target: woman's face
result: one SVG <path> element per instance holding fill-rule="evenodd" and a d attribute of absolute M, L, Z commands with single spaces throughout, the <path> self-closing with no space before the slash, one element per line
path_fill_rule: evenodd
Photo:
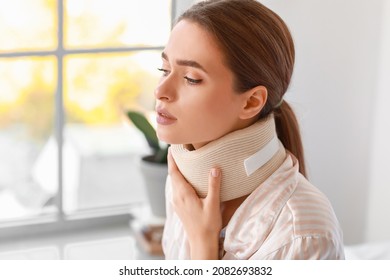
<path fill-rule="evenodd" d="M 233 91 L 233 74 L 224 64 L 223 56 L 213 37 L 198 25 L 190 21 L 182 20 L 173 28 L 168 42 L 162 54 L 162 77 L 155 91 L 157 118 L 157 134 L 162 141 L 172 144 L 191 144 L 196 149 L 232 131 L 242 128 L 247 125 L 239 116 L 243 106 L 244 96 Z"/>

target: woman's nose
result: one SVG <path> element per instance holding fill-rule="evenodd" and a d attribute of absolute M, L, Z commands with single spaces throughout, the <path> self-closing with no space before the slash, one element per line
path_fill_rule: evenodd
<path fill-rule="evenodd" d="M 156 88 L 154 94 L 156 99 L 159 100 L 163 101 L 170 102 L 174 100 L 176 95 L 175 90 L 175 86 L 174 88 L 173 81 L 169 78 L 171 77 L 166 77 L 162 79 L 159 84 Z"/>

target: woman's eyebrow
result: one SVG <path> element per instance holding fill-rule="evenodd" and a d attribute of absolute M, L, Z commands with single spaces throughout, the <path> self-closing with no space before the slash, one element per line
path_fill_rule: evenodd
<path fill-rule="evenodd" d="M 182 66 L 187 66 L 197 68 L 205 72 L 206 73 L 208 73 L 206 69 L 199 63 L 193 60 L 188 60 L 178 59 L 180 60 L 176 60 L 176 64 Z M 163 59 L 169 61 L 167 54 L 164 52 L 163 51 L 161 55 Z"/>

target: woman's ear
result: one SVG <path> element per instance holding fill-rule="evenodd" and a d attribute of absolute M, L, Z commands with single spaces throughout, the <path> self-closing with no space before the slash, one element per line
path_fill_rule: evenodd
<path fill-rule="evenodd" d="M 242 105 L 243 103 L 242 109 L 240 115 L 239 115 L 241 119 L 249 119 L 254 117 L 257 116 L 265 105 L 267 100 L 268 93 L 266 87 L 262 86 L 257 86 L 242 94 L 243 101 Z"/>

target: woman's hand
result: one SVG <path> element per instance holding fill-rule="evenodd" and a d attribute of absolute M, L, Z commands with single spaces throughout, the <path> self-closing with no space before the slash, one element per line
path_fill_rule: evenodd
<path fill-rule="evenodd" d="M 220 197 L 221 171 L 217 168 L 213 168 L 209 174 L 209 184 L 207 197 L 203 198 L 199 198 L 194 189 L 186 180 L 180 172 L 170 152 L 168 153 L 168 171 L 171 178 L 172 185 L 173 205 L 174 210 L 180 219 L 183 225 L 189 241 L 190 249 L 191 259 L 218 259 L 218 252 L 219 236 L 222 225 L 222 220 L 220 206 Z"/>

